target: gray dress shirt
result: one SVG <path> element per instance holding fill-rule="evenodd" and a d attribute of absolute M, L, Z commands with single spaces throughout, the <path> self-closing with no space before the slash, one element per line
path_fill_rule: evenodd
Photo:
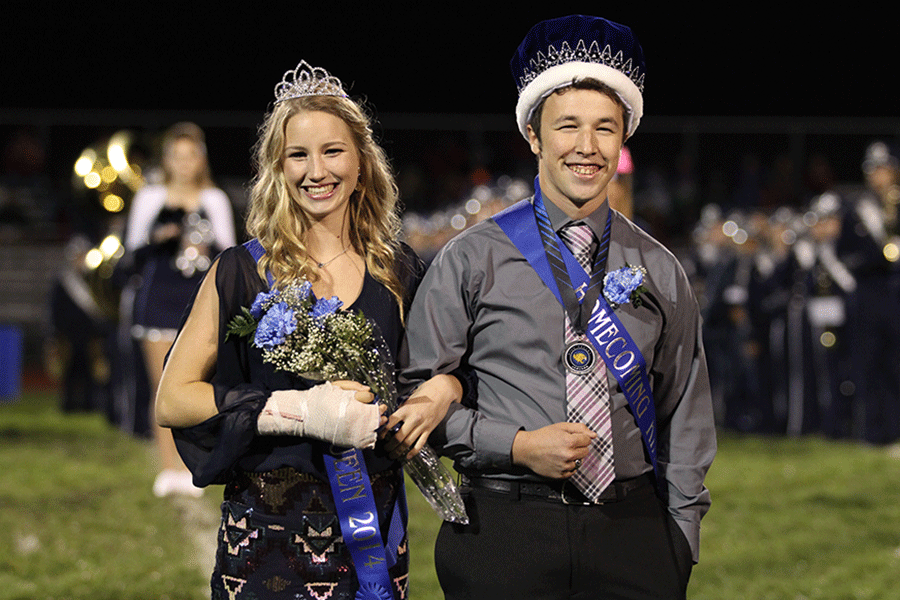
<path fill-rule="evenodd" d="M 411 386 L 438 373 L 446 373 L 463 364 L 474 370 L 478 377 L 477 408 L 454 404 L 441 425 L 432 434 L 431 443 L 455 461 L 456 468 L 464 474 L 540 480 L 532 471 L 512 464 L 511 451 L 515 433 L 566 421 L 566 387 L 563 361 L 565 316 L 562 306 L 498 225 L 491 219 L 472 227 L 448 242 L 434 259 L 417 291 L 408 319 L 407 334 L 409 361 L 400 381 Z M 647 268 L 642 306 L 620 305 L 615 312 L 644 355 L 657 413 L 659 467 L 668 484 L 668 508 L 690 542 L 695 562 L 699 556 L 699 523 L 711 503 L 703 482 L 716 450 L 715 428 L 697 303 L 682 267 L 668 250 L 614 210 L 607 271 L 630 265 Z M 609 372 L 616 479 L 627 479 L 652 471 L 639 430 L 617 381 Z M 609 204 L 605 203 L 584 220 L 600 239 L 606 220 Z M 549 200 L 545 207 L 557 232 L 571 220 Z"/>

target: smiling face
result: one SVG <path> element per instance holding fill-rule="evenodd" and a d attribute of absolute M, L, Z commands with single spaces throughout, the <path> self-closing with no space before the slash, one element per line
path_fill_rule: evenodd
<path fill-rule="evenodd" d="M 539 178 L 542 194 L 571 216 L 588 214 L 597 208 L 606 198 L 608 184 L 615 174 L 624 140 L 623 108 L 606 94 L 590 89 L 567 89 L 550 95 L 544 102 L 540 123 L 540 137 L 529 125 L 528 130 L 531 149 L 538 158 Z"/>
<path fill-rule="evenodd" d="M 342 119 L 329 113 L 320 111 L 302 111 L 291 117 L 285 125 L 285 141 L 282 165 L 285 182 L 291 196 L 312 220 L 323 220 L 329 218 L 345 219 L 351 195 L 356 187 L 359 175 L 360 162 L 359 155 L 348 126 Z"/>

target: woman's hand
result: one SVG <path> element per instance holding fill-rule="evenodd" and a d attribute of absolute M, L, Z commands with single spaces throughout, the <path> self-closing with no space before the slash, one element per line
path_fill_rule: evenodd
<path fill-rule="evenodd" d="M 404 457 L 408 459 L 416 455 L 426 443 L 430 434 L 442 420 L 451 404 L 461 400 L 463 389 L 458 379 L 451 375 L 437 375 L 420 385 L 413 393 L 389 418 L 382 437 L 386 439 L 385 448 L 391 458 L 396 459 Z"/>
<path fill-rule="evenodd" d="M 371 404 L 369 388 L 352 382 L 341 382 L 346 388 L 330 382 L 326 382 L 305 390 L 279 390 L 271 392 L 257 420 L 257 430 L 260 435 L 287 435 L 319 439 L 341 447 L 373 448 L 377 439 L 376 431 L 380 423 L 385 423 L 384 411 L 385 406 Z M 356 401 L 358 396 L 369 401 Z"/>
<path fill-rule="evenodd" d="M 371 404 L 375 399 L 375 395 L 368 386 L 351 380 L 337 380 L 332 382 L 332 385 L 343 390 L 356 392 L 354 398 L 357 402 L 365 404 Z M 379 427 L 385 426 L 388 420 L 384 414 L 387 408 L 383 405 L 379 405 L 379 410 L 380 420 Z"/>

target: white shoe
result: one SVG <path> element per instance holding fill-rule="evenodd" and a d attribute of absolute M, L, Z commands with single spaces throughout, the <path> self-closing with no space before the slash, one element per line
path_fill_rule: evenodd
<path fill-rule="evenodd" d="M 197 498 L 202 497 L 204 492 L 202 488 L 194 486 L 192 479 L 192 474 L 188 471 L 176 471 L 173 478 L 173 486 L 172 493 L 176 494 L 189 496 Z"/>
<path fill-rule="evenodd" d="M 165 497 L 171 493 L 173 476 L 175 475 L 175 471 L 167 469 L 160 472 L 155 479 L 153 486 L 153 492 L 156 497 Z"/>
<path fill-rule="evenodd" d="M 193 485 L 191 472 L 187 471 L 170 469 L 166 469 L 161 472 L 157 476 L 153 486 L 153 492 L 156 497 L 165 497 L 171 495 L 185 495 L 197 498 L 203 496 L 203 489 Z"/>

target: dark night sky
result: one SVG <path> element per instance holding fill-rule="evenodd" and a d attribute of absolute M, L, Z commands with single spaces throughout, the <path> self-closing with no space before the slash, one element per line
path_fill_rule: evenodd
<path fill-rule="evenodd" d="M 0 25 L 0 43 L 3 50 L 0 108 L 164 109 L 265 111 L 281 74 L 303 58 L 351 83 L 351 94 L 363 94 L 382 112 L 512 113 L 516 95 L 507 64 L 514 49 L 534 21 L 584 10 L 584 4 L 556 2 L 553 9 L 492 9 L 488 3 L 329 3 L 327 9 L 311 10 L 302 3 L 263 2 L 202 12 L 197 3 L 143 3 L 127 9 L 124 2 L 104 13 L 92 2 L 90 10 L 36 2 L 14 2 Z M 639 8 L 611 8 L 602 16 L 631 25 L 643 45 L 648 64 L 645 97 L 646 115 L 896 116 L 893 88 L 895 46 L 894 27 L 873 13 L 803 15 L 801 8 L 788 9 L 792 17 L 743 13 L 741 8 L 650 10 L 645 3 L 631 3 Z"/>

